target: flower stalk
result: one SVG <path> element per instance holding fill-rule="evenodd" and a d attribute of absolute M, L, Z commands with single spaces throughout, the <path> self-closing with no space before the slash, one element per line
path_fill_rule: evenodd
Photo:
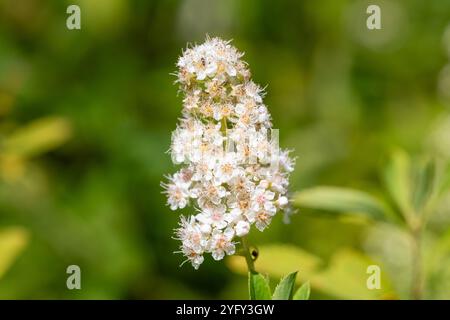
<path fill-rule="evenodd" d="M 412 273 L 411 294 L 411 298 L 415 300 L 422 300 L 422 264 L 421 260 L 422 258 L 421 249 L 422 229 L 420 225 L 419 225 L 411 231 L 412 241 Z"/>
<path fill-rule="evenodd" d="M 254 265 L 254 262 L 246 236 L 242 236 L 244 237 L 241 237 L 241 242 L 243 250 L 243 254 L 245 258 L 247 266 L 249 272 L 253 273 L 257 273 L 256 272 Z"/>

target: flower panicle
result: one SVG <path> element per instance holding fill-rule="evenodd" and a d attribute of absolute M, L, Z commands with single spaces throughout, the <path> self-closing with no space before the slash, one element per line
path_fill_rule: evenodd
<path fill-rule="evenodd" d="M 173 163 L 183 166 L 180 170 L 166 178 L 169 182 L 162 184 L 167 196 L 167 203 L 172 210 L 182 209 L 192 204 L 199 212 L 188 217 L 181 216 L 179 226 L 175 231 L 175 238 L 181 241 L 180 251 L 196 270 L 203 263 L 205 253 L 210 254 L 216 261 L 235 253 L 236 238 L 247 235 L 253 225 L 262 232 L 267 227 L 277 212 L 288 207 L 287 189 L 289 184 L 288 178 L 294 167 L 294 161 L 286 150 L 279 150 L 278 144 L 268 140 L 268 133 L 272 128 L 271 116 L 263 102 L 265 93 L 263 88 L 253 82 L 247 63 L 241 60 L 243 54 L 231 45 L 230 41 L 207 37 L 203 44 L 186 48 L 177 62 L 176 82 L 183 95 L 183 105 L 182 116 L 172 136 L 170 152 Z"/>

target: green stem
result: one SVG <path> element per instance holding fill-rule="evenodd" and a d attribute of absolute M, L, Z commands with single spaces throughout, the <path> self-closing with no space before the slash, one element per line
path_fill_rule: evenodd
<path fill-rule="evenodd" d="M 227 137 L 227 119 L 224 117 L 223 117 L 221 122 L 222 124 L 221 130 L 225 138 Z M 228 148 L 227 143 L 228 143 L 228 139 L 225 139 L 224 142 L 223 146 L 226 153 L 228 151 L 227 148 Z"/>
<path fill-rule="evenodd" d="M 248 271 L 252 273 L 256 273 L 256 271 L 254 267 L 254 263 L 250 250 L 247 240 L 246 236 L 242 236 L 244 237 L 241 237 L 241 241 L 243 250 L 243 252 L 247 265 Z"/>
<path fill-rule="evenodd" d="M 227 134 L 227 120 L 224 116 L 221 121 L 221 130 L 225 137 Z"/>
<path fill-rule="evenodd" d="M 246 236 L 242 236 L 241 239 L 243 254 L 245 258 L 249 272 L 254 273 L 256 273 L 254 266 L 254 263 L 247 240 Z M 224 118 L 222 118 L 222 128 L 221 128 L 225 136 L 226 136 L 227 132 L 227 120 L 224 116 Z"/>
<path fill-rule="evenodd" d="M 422 267 L 421 258 L 422 260 L 421 251 L 421 235 L 422 231 L 420 226 L 419 226 L 412 230 L 413 249 L 412 275 L 411 294 L 411 298 L 415 300 L 420 300 L 422 297 Z"/>

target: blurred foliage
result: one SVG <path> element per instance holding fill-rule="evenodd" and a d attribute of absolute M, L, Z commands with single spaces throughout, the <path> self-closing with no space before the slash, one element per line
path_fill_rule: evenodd
<path fill-rule="evenodd" d="M 368 266 L 374 264 L 374 261 L 368 257 L 351 249 L 342 249 L 338 251 L 332 256 L 328 266 L 324 266 L 324 263 L 317 257 L 299 248 L 287 245 L 269 245 L 260 247 L 261 255 L 255 262 L 255 269 L 264 274 L 268 274 L 275 277 L 281 277 L 288 273 L 288 270 L 299 269 L 299 273 L 296 279 L 297 283 L 310 283 L 313 291 L 317 290 L 322 293 L 327 295 L 331 298 L 348 299 L 374 299 L 386 297 L 395 298 L 396 296 L 392 291 L 392 286 L 388 278 L 382 277 L 382 290 L 367 290 L 366 283 L 368 276 L 366 272 Z M 227 259 L 227 263 L 230 269 L 242 274 L 246 274 L 247 267 L 242 258 L 233 256 Z"/>
<path fill-rule="evenodd" d="M 442 165 L 436 170 L 426 164 L 429 157 L 448 164 L 450 157 L 450 36 L 450 2 L 441 0 L 381 1 L 383 30 L 369 31 L 365 26 L 366 6 L 374 1 L 358 0 L 287 1 L 189 0 L 98 0 L 50 1 L 28 0 L 0 0 L 0 272 L 0 298 L 138 298 L 142 299 L 211 298 L 248 298 L 245 276 L 230 272 L 239 262 L 218 263 L 208 259 L 197 272 L 186 265 L 179 269 L 183 257 L 173 254 L 179 244 L 170 237 L 178 219 L 166 206 L 159 183 L 164 173 L 175 171 L 166 152 L 182 106 L 174 82 L 175 61 L 186 43 L 201 42 L 207 34 L 233 40 L 250 65 L 256 83 L 268 86 L 265 100 L 280 131 L 281 145 L 295 150 L 297 165 L 291 180 L 292 191 L 315 190 L 316 186 L 338 186 L 354 201 L 338 208 L 344 215 L 324 214 L 336 201 L 331 198 L 311 208 L 302 208 L 285 226 L 280 215 L 263 234 L 254 229 L 249 239 L 261 249 L 256 266 L 276 279 L 297 269 L 299 282 L 311 281 L 311 298 L 409 298 L 411 273 L 409 233 L 400 225 L 406 219 L 397 212 L 424 209 L 431 194 L 438 194 L 422 241 L 427 281 L 423 289 L 426 298 L 449 298 L 450 267 L 450 169 Z M 382 291 L 364 289 L 368 262 L 382 265 Z M 82 271 L 82 291 L 70 291 L 65 287 L 67 265 L 78 264 Z M 82 30 L 66 30 L 67 5 L 78 4 L 81 8 Z M 399 147 L 415 159 L 424 154 L 426 159 L 409 163 L 399 152 L 389 167 L 384 166 L 386 157 Z M 383 206 L 392 207 L 393 214 L 374 221 L 369 217 Z M 369 215 L 347 215 L 348 211 L 368 212 L 361 207 L 370 206 Z M 428 181 L 443 181 L 429 195 Z M 404 179 L 420 181 L 419 186 Z"/>
<path fill-rule="evenodd" d="M 23 250 L 27 243 L 28 239 L 28 235 L 26 231 L 21 228 L 8 228 L 8 229 L 0 231 L 0 279 L 11 265 L 14 261 L 18 254 Z"/>
<path fill-rule="evenodd" d="M 297 280 L 310 276 L 322 263 L 321 259 L 295 246 L 278 244 L 271 244 L 269 245 L 261 246 L 257 249 L 262 253 L 255 262 L 255 269 L 262 273 L 267 273 L 279 277 L 281 277 L 291 272 L 297 268 L 299 271 L 299 277 Z M 226 262 L 230 269 L 245 274 L 247 273 L 247 267 L 244 259 L 238 256 L 232 256 L 227 258 Z"/>
<path fill-rule="evenodd" d="M 391 230 L 400 229 L 406 236 L 408 246 L 404 248 L 393 241 L 389 241 L 389 246 L 397 246 L 401 249 L 407 251 L 408 255 L 401 255 L 396 257 L 396 263 L 405 263 L 410 274 L 411 297 L 415 299 L 423 298 L 423 286 L 429 287 L 428 283 L 440 274 L 429 274 L 431 260 L 427 257 L 438 252 L 439 260 L 450 256 L 450 248 L 443 249 L 446 245 L 439 242 L 437 250 L 435 245 L 425 246 L 421 243 L 430 237 L 437 238 L 442 237 L 445 244 L 447 236 L 426 228 L 440 204 L 450 192 L 447 181 L 448 177 L 447 169 L 450 165 L 446 162 L 438 164 L 434 160 L 414 161 L 403 151 L 397 149 L 393 154 L 384 171 L 385 187 L 392 200 L 392 207 L 378 205 L 372 196 L 361 191 L 333 187 L 316 187 L 297 192 L 294 197 L 294 203 L 298 206 L 326 210 L 334 212 L 355 213 L 365 213 L 375 220 L 384 220 L 384 224 L 390 224 Z M 345 279 L 343 275 L 335 274 L 340 270 L 349 272 L 353 269 L 353 276 L 347 283 L 346 289 L 355 277 L 357 269 L 348 265 L 343 268 L 331 264 L 331 279 Z M 450 283 L 444 278 L 440 283 L 445 287 L 450 288 Z M 381 261 L 389 255 L 384 252 L 378 252 Z M 390 273 L 390 277 L 395 281 L 399 280 L 395 273 Z M 436 298 L 430 291 L 425 298 Z M 448 293 L 438 297 L 450 299 L 450 295 Z M 326 277 L 323 283 L 327 285 L 332 281 Z M 336 262 L 340 264 L 344 260 L 341 256 Z M 373 225 L 376 229 L 380 221 Z M 358 270 L 362 270 L 364 265 L 360 265 Z M 399 281 L 398 286 L 400 287 L 403 281 Z M 381 242 L 380 238 L 373 241 Z M 332 292 L 329 287 L 328 292 Z"/>

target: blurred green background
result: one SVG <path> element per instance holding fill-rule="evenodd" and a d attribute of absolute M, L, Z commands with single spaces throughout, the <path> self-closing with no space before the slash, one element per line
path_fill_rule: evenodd
<path fill-rule="evenodd" d="M 324 0 L 320 1 L 198 0 L 172 1 L 82 0 L 78 1 L 0 0 L 0 299 L 28 298 L 33 299 L 106 299 L 247 298 L 247 282 L 238 261 L 213 262 L 209 257 L 197 272 L 187 264 L 180 268 L 183 257 L 174 253 L 179 243 L 171 238 L 180 212 L 170 212 L 160 186 L 163 175 L 176 171 L 167 152 L 171 135 L 181 114 L 181 98 L 174 83 L 175 62 L 187 43 L 202 43 L 207 34 L 233 40 L 252 70 L 254 81 L 267 87 L 266 103 L 280 132 L 281 146 L 293 149 L 298 162 L 291 178 L 292 192 L 317 185 L 349 187 L 377 194 L 383 191 L 380 172 L 392 150 L 402 148 L 412 157 L 432 156 L 444 164 L 444 176 L 450 156 L 450 2 L 439 0 L 377 1 Z M 254 229 L 249 239 L 260 248 L 261 268 L 275 280 L 284 273 L 299 269 L 299 281 L 312 280 L 312 299 L 408 298 L 411 284 L 411 267 L 407 238 L 401 228 L 356 217 L 331 215 L 317 210 L 301 208 L 286 226 L 279 215 L 263 234 Z M 424 275 L 424 298 L 450 299 L 450 191 L 445 191 L 439 202 L 425 234 Z M 371 291 L 365 287 L 367 264 L 381 264 L 383 289 Z M 82 290 L 66 289 L 66 267 L 74 263 L 82 267 Z M 368 3 L 381 6 L 382 30 L 366 29 Z M 81 9 L 81 30 L 66 29 L 67 5 L 78 4 Z"/>

